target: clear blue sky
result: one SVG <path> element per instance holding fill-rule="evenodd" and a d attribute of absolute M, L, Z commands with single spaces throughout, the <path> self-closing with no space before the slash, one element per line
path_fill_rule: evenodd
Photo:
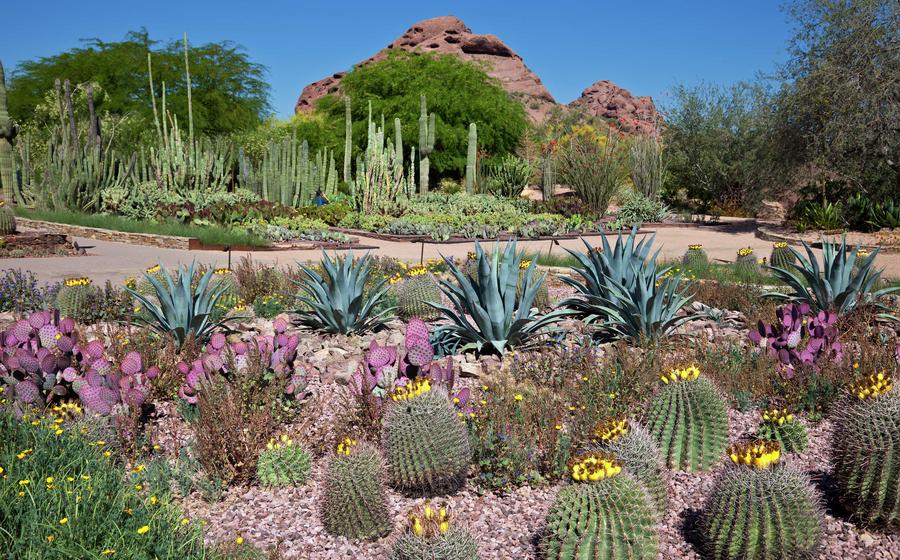
<path fill-rule="evenodd" d="M 272 107 L 280 117 L 288 117 L 303 86 L 353 64 L 379 51 L 419 19 L 451 14 L 459 17 L 476 33 L 494 33 L 520 54 L 559 102 L 569 102 L 594 81 L 607 78 L 638 95 L 649 95 L 664 104 L 667 90 L 676 84 L 706 82 L 728 84 L 773 70 L 786 57 L 785 48 L 791 31 L 778 0 L 651 2 L 545 0 L 512 2 L 466 1 L 450 2 L 264 1 L 154 0 L 150 2 L 96 0 L 78 3 L 50 0 L 6 1 L 0 13 L 5 24 L 0 56 L 8 72 L 22 60 L 55 54 L 79 45 L 79 38 L 122 39 L 127 31 L 146 27 L 154 39 L 174 39 L 187 30 L 191 43 L 231 40 L 243 46 L 253 61 L 267 65 Z"/>

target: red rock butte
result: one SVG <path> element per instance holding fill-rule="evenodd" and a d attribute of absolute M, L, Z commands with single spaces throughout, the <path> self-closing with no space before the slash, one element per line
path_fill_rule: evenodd
<path fill-rule="evenodd" d="M 475 34 L 456 16 L 441 16 L 416 23 L 384 49 L 355 66 L 384 60 L 390 50 L 397 49 L 413 52 L 430 52 L 455 55 L 464 60 L 482 64 L 489 75 L 498 80 L 501 86 L 523 105 L 533 121 L 542 122 L 551 109 L 559 105 L 536 74 L 526 65 L 520 56 L 494 34 Z M 585 89 L 580 98 L 570 103 L 569 107 L 584 109 L 592 115 L 615 120 L 623 130 L 649 133 L 656 129 L 659 117 L 651 97 L 638 97 L 608 81 L 602 80 Z M 326 95 L 339 93 L 341 80 L 346 72 L 339 72 L 305 86 L 295 106 L 295 113 L 311 111 L 316 100 Z"/>

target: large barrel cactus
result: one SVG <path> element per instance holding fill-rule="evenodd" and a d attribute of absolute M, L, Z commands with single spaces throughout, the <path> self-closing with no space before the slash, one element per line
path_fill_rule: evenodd
<path fill-rule="evenodd" d="M 728 424 L 727 405 L 711 382 L 700 376 L 699 369 L 693 366 L 682 369 L 674 369 L 661 377 L 664 385 L 652 401 L 649 407 L 645 424 L 659 445 L 662 456 L 668 466 L 672 468 L 693 471 L 707 470 L 720 460 L 728 442 Z"/>
<path fill-rule="evenodd" d="M 688 246 L 688 249 L 682 258 L 682 262 L 683 266 L 693 269 L 705 267 L 708 263 L 708 257 L 704 250 L 702 245 L 698 244 L 693 244 Z"/>
<path fill-rule="evenodd" d="M 449 401 L 446 392 L 440 387 L 432 387 L 430 380 L 419 378 L 393 392 L 385 414 L 382 438 L 392 484 L 399 489 L 411 493 L 439 493 L 453 490 L 464 482 L 471 454 L 467 431 Z"/>
<path fill-rule="evenodd" d="M 667 483 L 664 464 L 661 459 L 659 449 L 653 436 L 641 425 L 623 418 L 613 418 L 602 422 L 594 429 L 595 442 L 599 449 L 609 453 L 621 461 L 626 471 L 643 484 L 658 511 L 665 511 L 667 500 Z"/>
<path fill-rule="evenodd" d="M 377 450 L 372 446 L 345 437 L 338 446 L 336 454 L 328 464 L 320 513 L 324 527 L 329 533 L 353 539 L 370 539 L 382 536 L 391 530 L 391 521 L 383 484 L 382 460 Z"/>
<path fill-rule="evenodd" d="M 417 318 L 426 321 L 435 320 L 440 316 L 440 312 L 428 303 L 442 303 L 442 293 L 434 276 L 426 271 L 422 273 L 415 273 L 417 269 L 413 269 L 410 274 L 397 289 L 399 315 L 405 320 Z"/>
<path fill-rule="evenodd" d="M 798 260 L 796 256 L 787 243 L 783 241 L 774 243 L 770 257 L 770 265 L 773 267 L 783 268 L 787 269 Z"/>
<path fill-rule="evenodd" d="M 609 560 L 622 558 L 656 560 L 659 547 L 658 514 L 642 484 L 624 471 L 622 463 L 609 454 L 592 453 L 574 458 L 571 468 L 575 483 L 562 488 L 551 506 L 541 547 L 547 560 L 574 560 L 578 559 Z"/>
<path fill-rule="evenodd" d="M 728 450 L 733 464 L 726 467 L 717 479 L 703 511 L 701 529 L 706 556 L 716 560 L 789 560 L 811 557 L 820 543 L 822 516 L 819 499 L 806 475 L 792 466 L 779 463 L 780 451 L 778 443 L 757 441 L 733 446 Z"/>
<path fill-rule="evenodd" d="M 295 444 L 289 436 L 283 434 L 279 438 L 270 440 L 264 450 L 260 453 L 257 463 L 257 478 L 263 486 L 286 486 L 304 484 L 310 472 L 310 455 L 300 446 Z"/>
<path fill-rule="evenodd" d="M 837 410 L 833 418 L 834 429 L 831 445 L 831 455 L 834 476 L 840 495 L 841 501 L 859 524 L 867 526 L 881 526 L 893 531 L 900 530 L 900 394 L 893 389 L 891 376 L 886 373 L 875 374 L 851 387 L 852 394 Z"/>
<path fill-rule="evenodd" d="M 90 279 L 85 277 L 71 278 L 65 280 L 57 295 L 56 302 L 56 307 L 59 311 L 61 317 L 70 317 L 77 320 L 81 319 L 86 308 L 93 300 L 97 292 Z"/>
<path fill-rule="evenodd" d="M 795 421 L 794 416 L 785 408 L 774 408 L 761 411 L 762 423 L 756 434 L 760 439 L 779 443 L 782 451 L 793 453 L 805 450 L 808 445 L 808 437 L 806 429 L 802 423 Z"/>
<path fill-rule="evenodd" d="M 390 560 L 479 560 L 476 542 L 465 528 L 453 525 L 446 503 L 435 508 L 427 501 L 423 506 L 410 512 L 408 516 L 409 523 L 405 532 L 393 545 Z"/>
<path fill-rule="evenodd" d="M 11 207 L 4 201 L 0 199 L 0 235 L 10 235 L 16 233 L 16 225 L 15 214 Z"/>

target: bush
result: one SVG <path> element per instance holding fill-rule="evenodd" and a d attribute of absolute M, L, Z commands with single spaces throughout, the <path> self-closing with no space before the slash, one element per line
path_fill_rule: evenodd
<path fill-rule="evenodd" d="M 562 181 L 572 187 L 576 193 L 590 210 L 601 215 L 605 213 L 612 197 L 616 195 L 626 182 L 628 173 L 621 138 L 609 129 L 603 134 L 596 132 L 592 127 L 574 127 L 572 134 L 563 141 L 559 153 L 559 162 Z"/>
<path fill-rule="evenodd" d="M 629 191 L 624 194 L 622 198 L 622 204 L 619 208 L 617 218 L 627 226 L 649 222 L 663 222 L 670 214 L 668 207 L 659 200 L 649 198 L 638 192 Z"/>
<path fill-rule="evenodd" d="M 0 277 L 0 311 L 11 311 L 18 314 L 23 314 L 44 309 L 48 302 L 55 301 L 59 285 L 39 285 L 36 276 L 33 272 L 19 269 L 5 269 Z"/>
<path fill-rule="evenodd" d="M 517 198 L 527 185 L 532 173 L 532 169 L 527 160 L 508 153 L 497 162 L 489 167 L 485 181 L 486 190 L 495 196 L 502 198 Z"/>

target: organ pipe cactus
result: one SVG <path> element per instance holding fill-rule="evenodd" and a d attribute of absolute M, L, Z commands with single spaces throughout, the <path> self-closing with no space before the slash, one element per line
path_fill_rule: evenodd
<path fill-rule="evenodd" d="M 352 179 L 351 167 L 352 157 L 352 119 L 351 104 L 352 102 L 350 97 L 344 96 L 345 112 L 345 131 L 344 148 L 343 171 L 343 181 L 349 185 Z"/>
<path fill-rule="evenodd" d="M 420 175 L 419 194 L 426 194 L 429 189 L 429 180 L 430 164 L 429 157 L 434 147 L 435 139 L 435 113 L 429 114 L 427 110 L 427 100 L 424 94 L 420 96 L 420 114 L 418 122 L 419 130 L 419 146 L 420 166 L 419 171 Z"/>

